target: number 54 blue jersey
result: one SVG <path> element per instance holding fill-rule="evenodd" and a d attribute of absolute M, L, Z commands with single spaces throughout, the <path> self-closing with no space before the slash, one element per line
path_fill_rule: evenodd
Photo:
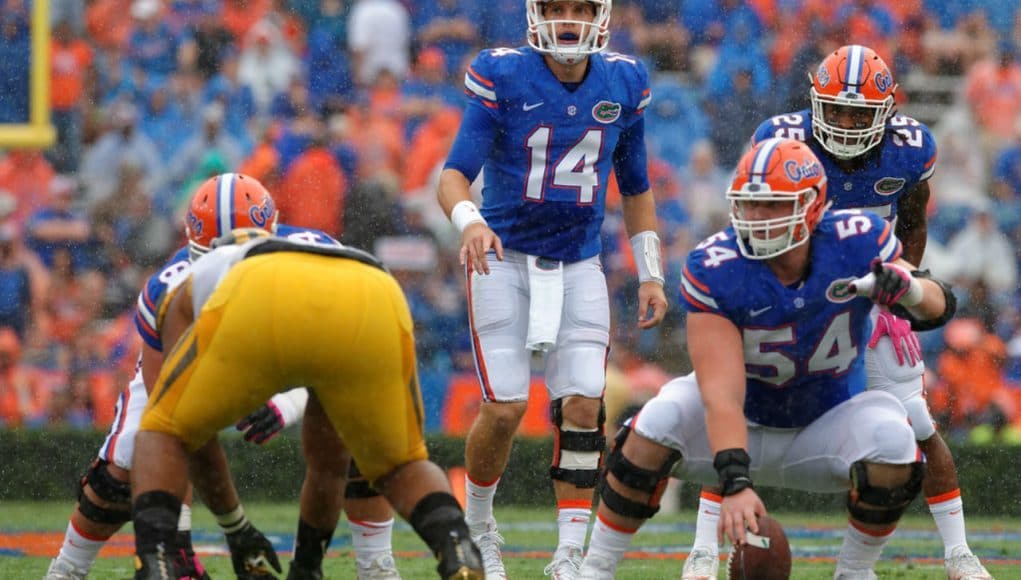
<path fill-rule="evenodd" d="M 607 185 L 613 165 L 622 195 L 636 195 L 648 190 L 643 112 L 651 99 L 647 71 L 637 59 L 612 52 L 590 56 L 587 76 L 575 87 L 566 86 L 556 78 L 539 53 L 528 47 L 484 50 L 474 60 L 464 78 L 468 104 L 457 139 L 445 165 L 473 180 L 485 164 L 482 213 L 506 248 L 573 263 L 600 253 L 599 231 L 603 220 Z"/>
<path fill-rule="evenodd" d="M 783 428 L 802 427 L 865 388 L 864 355 L 871 332 L 871 301 L 848 293 L 847 283 L 870 272 L 870 263 L 876 256 L 887 262 L 898 259 L 902 246 L 892 230 L 892 225 L 871 212 L 844 210 L 826 213 L 812 235 L 807 277 L 793 286 L 782 285 L 765 261 L 748 260 L 739 253 L 733 228 L 728 228 L 703 241 L 689 254 L 682 276 L 681 301 L 689 312 L 707 312 L 725 317 L 739 329 L 743 339 L 746 379 L 745 416 L 760 425 Z"/>

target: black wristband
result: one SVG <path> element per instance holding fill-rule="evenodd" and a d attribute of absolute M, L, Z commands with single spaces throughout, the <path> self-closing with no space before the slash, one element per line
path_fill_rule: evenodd
<path fill-rule="evenodd" d="M 753 483 L 750 477 L 750 457 L 744 449 L 738 448 L 733 448 L 719 451 L 714 458 L 713 465 L 718 474 L 721 489 L 721 493 L 724 497 L 735 494 L 747 488 L 753 487 Z"/>

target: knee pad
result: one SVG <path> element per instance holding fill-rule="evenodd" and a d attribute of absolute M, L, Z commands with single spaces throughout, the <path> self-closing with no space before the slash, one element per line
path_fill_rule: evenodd
<path fill-rule="evenodd" d="M 352 459 L 349 466 L 347 481 L 344 493 L 344 497 L 348 499 L 366 499 L 376 497 L 382 495 L 374 488 L 370 484 L 361 473 L 353 459 Z"/>
<path fill-rule="evenodd" d="M 921 462 L 910 463 L 911 470 L 908 480 L 902 484 L 891 487 L 879 487 L 871 485 L 868 479 L 866 463 L 858 460 L 849 468 L 852 488 L 848 495 L 847 507 L 851 516 L 858 521 L 873 524 L 891 524 L 897 522 L 914 498 L 920 493 L 925 473 L 925 464 Z"/>
<path fill-rule="evenodd" d="M 570 483 L 580 488 L 595 488 L 598 482 L 606 440 L 603 430 L 605 421 L 605 408 L 601 405 L 597 421 L 598 427 L 594 430 L 576 430 L 564 425 L 562 407 L 563 403 L 562 399 L 556 399 L 551 404 L 551 421 L 554 426 L 554 447 L 550 475 L 552 479 Z"/>
<path fill-rule="evenodd" d="M 96 523 L 111 524 L 122 524 L 131 520 L 131 495 L 130 484 L 116 479 L 108 470 L 109 463 L 105 460 L 97 459 L 81 479 L 78 493 L 79 511 L 88 519 Z M 93 502 L 85 492 L 86 485 L 92 489 L 96 496 L 115 507 L 103 507 Z"/>
<path fill-rule="evenodd" d="M 612 488 L 608 481 L 603 479 L 600 491 L 600 500 L 616 513 L 625 517 L 647 519 L 659 512 L 659 502 L 667 483 L 670 471 L 681 456 L 680 452 L 673 449 L 659 469 L 651 470 L 636 466 L 622 454 L 622 447 L 632 430 L 628 427 L 622 427 L 615 437 L 614 446 L 607 459 L 607 472 L 612 473 L 621 484 L 639 492 L 649 493 L 650 497 L 647 503 L 642 503 L 622 495 Z"/>
<path fill-rule="evenodd" d="M 902 402 L 907 412 L 910 423 L 915 435 L 915 441 L 925 441 L 932 437 L 936 432 L 936 428 L 925 399 L 919 395 L 910 398 Z"/>

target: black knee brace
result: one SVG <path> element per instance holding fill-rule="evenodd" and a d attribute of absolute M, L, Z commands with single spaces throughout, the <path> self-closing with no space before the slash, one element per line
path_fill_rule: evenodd
<path fill-rule="evenodd" d="M 107 461 L 96 459 L 81 479 L 78 494 L 79 511 L 88 519 L 96 523 L 109 524 L 123 524 L 131 520 L 130 506 L 131 502 L 131 493 L 129 483 L 118 480 L 109 473 Z M 93 502 L 85 491 L 86 484 L 101 500 L 120 507 L 103 507 Z"/>
<path fill-rule="evenodd" d="M 620 494 L 614 490 L 604 476 L 600 492 L 601 501 L 616 513 L 624 517 L 648 519 L 659 511 L 659 501 L 666 486 L 671 469 L 681 456 L 680 452 L 672 450 L 662 465 L 655 471 L 636 466 L 622 454 L 622 446 L 632 430 L 628 427 L 622 427 L 616 436 L 613 448 L 607 459 L 607 472 L 612 473 L 621 484 L 639 492 L 649 493 L 650 497 L 647 503 L 641 503 Z"/>
<path fill-rule="evenodd" d="M 605 408 L 601 405 L 597 422 L 598 426 L 594 431 L 564 431 L 563 426 L 562 398 L 551 402 L 550 409 L 555 436 L 552 464 L 549 471 L 551 479 L 570 483 L 580 488 L 593 488 L 597 485 L 606 443 L 604 432 Z M 561 467 L 565 453 L 586 453 L 599 452 L 593 460 L 587 457 L 576 460 L 573 467 Z"/>
<path fill-rule="evenodd" d="M 852 488 L 848 495 L 847 507 L 851 516 L 858 521 L 873 524 L 891 524 L 897 522 L 914 498 L 920 493 L 925 473 L 925 464 L 921 462 L 912 463 L 910 476 L 904 484 L 888 488 L 872 486 L 868 481 L 866 463 L 858 460 L 849 468 Z"/>
<path fill-rule="evenodd" d="M 350 463 L 344 497 L 348 499 L 366 499 L 376 497 L 381 495 L 362 475 L 353 459 Z"/>

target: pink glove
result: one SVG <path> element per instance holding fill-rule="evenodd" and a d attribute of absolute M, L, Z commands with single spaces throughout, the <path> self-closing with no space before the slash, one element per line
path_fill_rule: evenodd
<path fill-rule="evenodd" d="M 909 308 L 921 302 L 924 296 L 924 291 L 920 282 L 911 275 L 910 271 L 896 264 L 884 262 L 877 257 L 871 261 L 870 272 L 864 276 L 850 282 L 849 289 L 852 293 L 869 298 L 876 304 L 889 307 L 898 304 Z"/>
<path fill-rule="evenodd" d="M 910 322 L 897 317 L 885 309 L 880 309 L 879 317 L 876 322 L 873 334 L 868 343 L 868 348 L 875 348 L 878 343 L 883 336 L 889 336 L 893 344 L 898 363 L 904 367 L 906 359 L 909 366 L 913 366 L 922 361 L 921 348 L 916 335 L 912 332 Z"/>
<path fill-rule="evenodd" d="M 261 445 L 270 440 L 285 427 L 285 422 L 282 414 L 274 402 L 270 400 L 266 404 L 239 421 L 235 426 L 237 430 L 244 432 L 244 440 Z"/>

